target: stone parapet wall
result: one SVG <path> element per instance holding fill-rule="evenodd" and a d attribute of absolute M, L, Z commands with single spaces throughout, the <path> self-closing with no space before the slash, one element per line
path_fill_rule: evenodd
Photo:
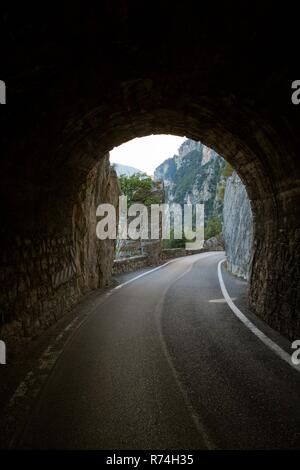
<path fill-rule="evenodd" d="M 187 256 L 208 251 L 207 249 L 191 250 L 187 250 L 184 248 L 172 248 L 168 249 L 163 249 L 162 252 L 162 259 L 165 260 L 180 257 Z"/>
<path fill-rule="evenodd" d="M 120 274 L 135 271 L 151 265 L 150 262 L 149 257 L 145 255 L 141 255 L 137 256 L 132 257 L 115 260 L 113 264 L 113 274 Z"/>

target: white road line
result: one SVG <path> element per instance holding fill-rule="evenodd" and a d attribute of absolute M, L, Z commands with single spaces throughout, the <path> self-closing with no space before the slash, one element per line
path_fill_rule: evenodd
<path fill-rule="evenodd" d="M 226 259 L 222 259 L 218 264 L 218 276 L 221 289 L 224 297 L 227 303 L 230 308 L 240 321 L 242 321 L 249 330 L 254 334 L 267 346 L 276 354 L 283 360 L 300 373 L 300 367 L 292 363 L 291 359 L 291 355 L 286 352 L 278 345 L 268 337 L 251 322 L 239 309 L 233 302 L 229 295 L 224 283 L 222 275 L 221 266 Z"/>
<path fill-rule="evenodd" d="M 113 290 L 117 290 L 131 283 L 136 280 L 154 272 L 172 263 L 181 258 L 180 256 L 179 258 L 175 258 L 163 264 L 137 276 L 133 278 L 132 278 L 125 282 L 115 287 Z M 215 254 L 217 254 L 214 252 L 206 252 L 202 253 L 199 254 L 203 255 L 202 254 L 206 256 L 200 256 L 202 257 L 199 259 L 203 259 L 210 255 Z M 185 257 L 183 258 L 189 258 L 187 257 L 189 256 Z"/>
<path fill-rule="evenodd" d="M 171 260 L 157 267 L 139 275 L 135 277 L 130 279 L 114 288 L 113 290 L 117 290 L 131 283 L 136 280 L 162 268 L 166 266 L 174 261 L 174 259 Z"/>

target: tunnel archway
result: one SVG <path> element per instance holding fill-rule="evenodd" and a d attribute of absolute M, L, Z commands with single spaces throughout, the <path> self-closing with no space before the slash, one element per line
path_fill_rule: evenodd
<path fill-rule="evenodd" d="M 221 126 L 216 115 L 209 119 L 210 111 L 201 109 L 199 115 L 188 115 L 185 107 L 185 115 L 173 110 L 153 110 L 150 116 L 143 114 L 126 116 L 124 124 L 113 125 L 114 130 L 118 136 L 122 136 L 122 140 L 112 138 L 112 144 L 108 143 L 103 152 L 134 137 L 140 137 L 154 133 L 170 133 L 185 136 L 201 142 L 217 151 L 236 169 L 245 185 L 251 202 L 254 221 L 253 264 L 250 281 L 249 298 L 250 305 L 253 310 L 273 326 L 291 337 L 296 325 L 291 326 L 291 319 L 278 318 L 276 313 L 284 308 L 289 308 L 283 297 L 289 298 L 291 293 L 286 287 L 292 288 L 296 280 L 286 282 L 284 292 L 282 288 L 282 274 L 285 270 L 285 264 L 288 259 L 291 264 L 296 253 L 296 245 L 290 245 L 293 229 L 293 223 L 297 229 L 297 215 L 292 208 L 293 202 L 292 192 L 289 187 L 285 188 L 282 172 L 278 173 L 278 179 L 272 171 L 274 163 L 280 168 L 278 150 L 268 136 L 267 125 L 260 127 L 256 124 L 253 131 L 241 137 L 228 129 L 227 125 Z M 236 109 L 237 116 L 236 127 L 243 121 L 246 129 L 248 120 L 256 123 L 260 123 L 260 117 L 249 117 L 249 113 L 243 113 Z M 286 172 L 287 179 L 296 170 L 291 167 Z M 265 158 L 267 154 L 271 156 L 273 160 L 269 161 Z M 110 135 L 113 131 L 109 130 L 106 134 Z M 271 136 L 276 133 L 272 129 Z M 128 121 L 133 124 L 128 127 Z M 274 162 L 277 156 L 278 162 Z M 289 215 L 285 216 L 287 210 Z M 101 144 L 99 140 L 99 149 Z"/>
<path fill-rule="evenodd" d="M 201 28 L 193 28 L 195 20 L 181 7 L 174 8 L 171 24 L 172 39 L 164 27 L 169 11 L 162 8 L 155 39 L 141 19 L 145 16 L 136 3 L 130 7 L 124 2 L 115 8 L 104 5 L 97 24 L 94 20 L 94 8 L 86 9 L 83 21 L 80 8 L 73 7 L 72 22 L 65 11 L 58 20 L 51 15 L 38 26 L 38 20 L 27 13 L 24 20 L 30 27 L 24 30 L 8 14 L 9 22 L 16 32 L 16 41 L 11 44 L 12 58 L 8 73 L 8 92 L 15 107 L 6 106 L 3 122 L 2 146 L 6 156 L 2 163 L 6 178 L 0 192 L 4 202 L 2 238 L 4 272 L 1 297 L 4 311 L 9 310 L 5 327 L 17 318 L 21 319 L 11 335 L 18 336 L 20 329 L 30 336 L 30 330 L 45 327 L 77 301 L 82 292 L 101 285 L 104 276 L 101 270 L 84 248 L 78 248 L 80 235 L 90 238 L 85 221 L 75 237 L 74 229 L 82 218 L 77 198 L 84 201 L 88 190 L 87 179 L 105 190 L 102 198 L 109 193 L 107 154 L 112 148 L 133 138 L 158 133 L 184 135 L 214 149 L 234 166 L 246 186 L 254 215 L 254 252 L 249 297 L 251 308 L 275 328 L 292 338 L 300 334 L 299 301 L 299 159 L 299 112 L 291 104 L 289 75 L 277 72 L 289 70 L 289 56 L 280 54 L 275 56 L 276 42 L 273 35 L 279 23 L 265 28 L 268 11 L 268 2 L 261 7 L 256 3 L 247 11 L 231 6 L 224 10 L 223 21 L 217 20 L 217 27 L 212 40 L 209 26 L 214 18 L 214 12 L 208 7 L 201 11 Z M 63 256 L 63 264 L 53 278 L 39 267 L 44 263 L 47 270 L 54 259 Z M 174 35 L 177 24 L 183 24 L 184 35 Z M 51 36 L 54 26 L 57 33 L 51 44 L 47 40 L 47 33 Z M 57 295 L 57 288 L 62 293 L 49 305 L 48 298 Z M 92 210 L 95 197 L 91 195 L 87 206 Z M 247 21 L 236 27 L 239 19 L 247 16 Z M 26 67 L 21 57 L 24 50 L 27 58 Z M 32 40 L 40 44 L 39 50 L 32 46 Z M 102 168 L 99 174 L 95 171 L 95 164 Z M 256 17 L 252 26 L 248 15 Z M 109 33 L 117 28 L 116 38 Z M 67 36 L 63 46 L 60 38 Z M 61 301 L 61 297 L 69 298 L 68 302 Z M 94 46 L 100 43 L 104 46 L 99 49 Z M 74 51 L 74 40 L 78 46 Z"/>

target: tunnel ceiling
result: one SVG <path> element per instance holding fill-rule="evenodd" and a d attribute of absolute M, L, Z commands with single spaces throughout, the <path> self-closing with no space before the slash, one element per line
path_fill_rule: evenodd
<path fill-rule="evenodd" d="M 290 90 L 293 77 L 289 75 L 292 59 L 282 45 L 279 30 L 285 20 L 283 13 L 270 19 L 270 2 L 221 2 L 216 16 L 216 5 L 168 3 L 123 2 L 100 2 L 100 7 L 72 2 L 72 7 L 63 5 L 58 9 L 42 6 L 40 10 L 21 7 L 17 14 L 8 7 L 2 19 L 9 55 L 5 73 L 8 101 L 3 118 L 5 131 L 1 137 L 8 156 L 3 162 L 7 178 L 2 187 L 3 201 L 13 201 L 15 212 L 27 222 L 37 215 L 51 194 L 70 199 L 99 157 L 113 147 L 138 136 L 154 133 L 171 133 L 196 139 L 215 149 L 235 166 L 246 184 L 251 199 L 255 200 L 293 189 L 299 174 L 298 158 L 300 113 L 291 105 Z"/>

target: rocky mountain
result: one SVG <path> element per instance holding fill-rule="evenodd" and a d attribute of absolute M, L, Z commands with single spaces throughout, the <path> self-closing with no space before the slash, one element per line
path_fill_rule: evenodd
<path fill-rule="evenodd" d="M 253 228 L 252 213 L 250 204 L 245 187 L 236 172 L 232 172 L 234 173 L 227 179 L 224 197 L 223 220 L 223 235 L 227 260 L 227 268 L 235 275 L 248 279 L 251 266 L 252 256 L 252 246 Z"/>
<path fill-rule="evenodd" d="M 121 164 L 117 163 L 114 163 L 113 166 L 116 172 L 118 177 L 122 175 L 131 176 L 136 173 L 142 173 L 141 170 L 137 169 L 137 168 Z"/>
<path fill-rule="evenodd" d="M 178 148 L 178 154 L 166 160 L 155 169 L 154 176 L 155 181 L 164 181 L 166 202 L 174 202 L 182 204 L 189 202 L 192 203 L 205 203 L 205 220 L 207 224 L 209 219 L 216 216 L 222 218 L 224 189 L 226 179 L 222 172 L 226 164 L 225 160 L 221 157 L 213 150 L 198 142 L 188 139 Z"/>

